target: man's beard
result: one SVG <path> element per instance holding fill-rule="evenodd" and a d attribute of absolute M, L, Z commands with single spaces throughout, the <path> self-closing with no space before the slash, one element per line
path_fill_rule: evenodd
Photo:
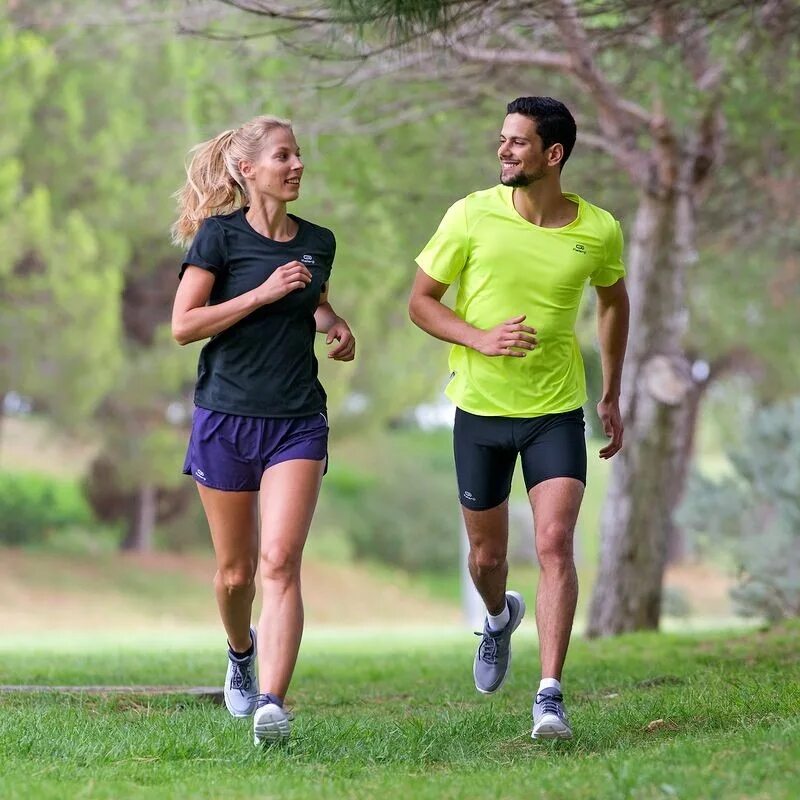
<path fill-rule="evenodd" d="M 500 183 L 509 187 L 524 187 L 542 179 L 546 173 L 542 170 L 538 172 L 528 173 L 520 171 L 505 179 L 501 172 Z"/>

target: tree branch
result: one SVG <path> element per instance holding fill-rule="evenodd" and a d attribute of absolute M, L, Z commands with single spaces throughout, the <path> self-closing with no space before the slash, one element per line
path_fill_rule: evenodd
<path fill-rule="evenodd" d="M 309 26 L 319 24 L 329 24 L 340 21 L 335 15 L 297 9 L 297 3 L 291 3 L 287 5 L 265 2 L 261 0 L 216 0 L 223 4 L 253 14 L 270 18 L 303 23 Z"/>
<path fill-rule="evenodd" d="M 564 44 L 568 49 L 572 73 L 584 86 L 599 108 L 603 127 L 607 134 L 620 139 L 627 139 L 630 147 L 636 148 L 635 135 L 642 127 L 652 127 L 654 120 L 652 116 L 647 110 L 635 103 L 625 100 L 602 73 L 595 60 L 594 48 L 582 23 L 573 0 L 558 0 L 561 12 L 554 17 L 554 22 L 560 33 Z"/>
<path fill-rule="evenodd" d="M 593 149 L 603 152 L 612 157 L 618 162 L 623 162 L 628 157 L 624 150 L 617 143 L 598 133 L 579 130 L 578 135 L 578 142 L 584 144 Z"/>
<path fill-rule="evenodd" d="M 527 51 L 499 50 L 467 45 L 457 40 L 450 39 L 446 41 L 453 51 L 465 60 L 495 65 L 518 66 L 532 66 L 557 69 L 563 71 L 571 70 L 571 58 L 567 54 L 539 50 Z"/>

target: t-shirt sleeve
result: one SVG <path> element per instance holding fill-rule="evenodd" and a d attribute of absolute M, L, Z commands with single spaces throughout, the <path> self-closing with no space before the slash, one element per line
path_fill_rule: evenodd
<path fill-rule="evenodd" d="M 469 245 L 466 218 L 465 200 L 460 200 L 448 209 L 436 231 L 417 258 L 416 263 L 428 276 L 443 284 L 451 284 L 457 279 L 467 262 L 469 254 Z"/>
<path fill-rule="evenodd" d="M 182 278 L 187 266 L 195 266 L 209 271 L 218 276 L 224 272 L 226 267 L 226 251 L 224 233 L 221 226 L 216 220 L 210 218 L 203 221 L 186 254 L 180 269 L 179 278 Z"/>
<path fill-rule="evenodd" d="M 620 224 L 617 220 L 613 220 L 613 225 L 606 243 L 606 251 L 605 264 L 597 268 L 590 276 L 590 284 L 594 286 L 609 287 L 625 276 L 626 272 L 622 257 L 624 242 Z"/>
<path fill-rule="evenodd" d="M 328 230 L 329 238 L 329 250 L 330 254 L 328 260 L 328 264 L 326 272 L 326 283 L 330 278 L 330 277 L 334 262 L 336 253 L 336 241 L 335 236 L 332 231 Z"/>

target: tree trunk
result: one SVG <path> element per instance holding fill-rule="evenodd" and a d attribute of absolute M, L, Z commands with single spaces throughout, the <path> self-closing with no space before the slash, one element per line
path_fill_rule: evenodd
<path fill-rule="evenodd" d="M 683 297 L 688 248 L 686 243 L 692 236 L 689 198 L 666 190 L 662 194 L 643 193 L 628 244 L 629 286 L 631 301 L 631 328 L 622 389 L 622 414 L 626 426 L 624 447 L 614 459 L 611 481 L 602 514 L 600 566 L 593 594 L 587 632 L 589 636 L 611 635 L 633 630 L 658 628 L 662 582 L 672 530 L 672 515 L 683 488 L 696 418 L 696 397 L 701 388 L 692 378 L 690 362 L 682 348 L 688 320 Z"/>
<path fill-rule="evenodd" d="M 708 383 L 703 381 L 694 381 L 686 399 L 686 411 L 685 430 L 681 436 L 682 452 L 677 454 L 675 463 L 679 471 L 675 477 L 678 488 L 678 493 L 673 508 L 677 507 L 682 500 L 693 452 L 701 403 L 706 393 Z M 672 521 L 669 526 L 666 558 L 667 564 L 674 564 L 683 561 L 687 554 L 687 545 L 683 530 Z"/>
<path fill-rule="evenodd" d="M 1 445 L 3 437 L 4 432 L 3 428 L 5 419 L 5 403 L 6 391 L 0 391 L 0 445 Z M 0 450 L 2 449 L 0 446 Z"/>
<path fill-rule="evenodd" d="M 157 489 L 153 483 L 142 483 L 139 488 L 138 496 L 133 515 L 130 519 L 127 534 L 120 548 L 125 551 L 150 552 L 153 546 L 153 536 L 156 522 L 157 504 Z"/>

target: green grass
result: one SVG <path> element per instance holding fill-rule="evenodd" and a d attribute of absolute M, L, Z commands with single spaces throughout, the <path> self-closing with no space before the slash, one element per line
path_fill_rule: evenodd
<path fill-rule="evenodd" d="M 229 719 L 224 709 L 183 697 L 24 695 L 0 695 L 0 795 L 4 798 L 378 798 L 707 798 L 795 798 L 800 780 L 800 704 L 799 623 L 769 631 L 699 637 L 649 634 L 573 644 L 564 685 L 576 734 L 572 742 L 532 743 L 529 714 L 536 658 L 534 637 L 523 631 L 517 639 L 513 672 L 502 692 L 492 699 L 478 696 L 471 684 L 470 666 L 474 641 L 467 632 L 385 632 L 376 636 L 311 632 L 304 646 L 290 699 L 298 716 L 289 747 L 260 752 L 251 746 L 248 722 Z M 215 685 L 219 680 L 220 653 L 205 640 L 182 639 L 165 648 L 156 635 L 99 640 L 81 636 L 46 650 L 28 640 L 0 640 L 0 683 L 139 683 Z M 665 721 L 647 731 L 652 720 Z"/>

